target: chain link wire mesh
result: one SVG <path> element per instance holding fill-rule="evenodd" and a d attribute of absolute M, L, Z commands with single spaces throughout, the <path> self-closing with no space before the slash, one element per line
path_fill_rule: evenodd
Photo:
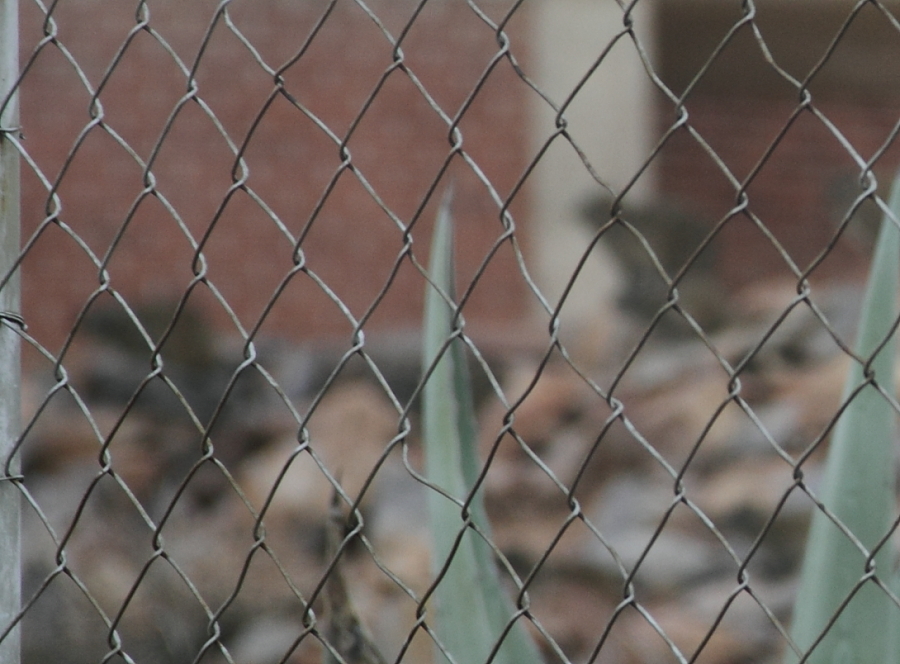
<path fill-rule="evenodd" d="M 3 325 L 22 340 L 22 421 L 1 478 L 22 502 L 22 606 L 0 625 L 0 642 L 21 638 L 23 662 L 459 662 L 434 636 L 429 599 L 439 578 L 431 567 L 419 431 L 419 326 L 431 226 L 440 197 L 451 186 L 459 256 L 459 333 L 472 353 L 484 456 L 483 484 L 503 579 L 548 662 L 776 662 L 792 646 L 787 633 L 805 527 L 812 510 L 823 448 L 839 414 L 857 307 L 866 209 L 885 210 L 879 176 L 896 166 L 897 104 L 881 103 L 885 121 L 863 136 L 848 120 L 863 109 L 816 87 L 848 62 L 862 79 L 882 64 L 841 58 L 843 46 L 857 26 L 875 26 L 896 51 L 900 30 L 893 3 L 833 3 L 826 39 L 798 72 L 784 65 L 768 36 L 780 29 L 804 44 L 802 25 L 779 23 L 778 2 L 657 3 L 657 32 L 678 33 L 679 11 L 724 17 L 718 29 L 685 37 L 695 56 L 680 79 L 660 56 L 644 2 L 615 4 L 616 28 L 610 40 L 597 40 L 577 84 L 557 99 L 538 84 L 532 37 L 542 3 L 494 0 L 319 0 L 304 3 L 21 2 L 20 73 L 0 102 L 6 110 L 21 97 L 21 121 L 0 131 L 22 162 L 22 245 L 0 282 L 8 292 L 23 279 L 22 310 L 3 311 Z M 620 51 L 637 60 L 653 94 L 657 141 L 622 183 L 611 183 L 566 118 L 581 93 Z M 586 235 L 560 293 L 549 295 L 532 276 L 534 175 L 552 150 L 563 150 L 594 189 L 584 208 Z M 849 190 L 831 226 L 808 217 L 820 202 L 796 199 L 797 144 L 837 153 Z M 722 97 L 739 109 L 728 128 L 704 87 L 722 79 L 742 86 L 741 43 L 784 95 L 763 113 L 771 131 L 754 133 L 752 101 Z M 567 327 L 568 300 L 596 256 L 622 265 L 620 300 L 581 326 Z M 653 177 L 712 217 L 644 207 L 633 193 Z M 819 7 L 798 3 L 797 16 L 811 22 Z M 539 107 L 548 121 L 528 128 L 531 107 Z M 754 277 L 736 286 L 737 265 Z"/>

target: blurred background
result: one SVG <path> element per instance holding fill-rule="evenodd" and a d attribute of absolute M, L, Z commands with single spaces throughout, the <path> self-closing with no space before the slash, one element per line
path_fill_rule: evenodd
<path fill-rule="evenodd" d="M 11 455 L 23 464 L 14 484 L 23 501 L 23 662 L 322 662 L 325 628 L 334 615 L 319 595 L 331 570 L 329 503 L 336 490 L 366 514 L 366 527 L 340 555 L 351 597 L 388 661 L 436 662 L 434 645 L 417 623 L 431 584 L 418 414 L 422 306 L 432 225 L 444 192 L 452 190 L 458 292 L 475 383 L 488 505 L 499 555 L 529 584 L 531 624 L 548 661 L 628 664 L 685 661 L 726 664 L 780 662 L 812 499 L 796 477 L 817 483 L 825 441 L 835 421 L 881 199 L 900 162 L 900 31 L 896 4 L 837 0 L 459 0 L 149 1 L 20 2 L 20 132 L 9 133 L 21 154 L 21 251 L 11 268 L 22 280 L 22 429 Z"/>

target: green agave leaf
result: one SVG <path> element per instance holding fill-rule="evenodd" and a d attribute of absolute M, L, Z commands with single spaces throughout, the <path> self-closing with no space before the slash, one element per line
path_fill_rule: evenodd
<path fill-rule="evenodd" d="M 426 371 L 437 362 L 423 390 L 423 428 L 426 478 L 458 500 L 464 501 L 475 484 L 480 471 L 474 408 L 463 343 L 455 338 L 445 350 L 451 331 L 453 311 L 446 298 L 454 297 L 454 281 L 451 198 L 448 192 L 440 206 L 433 237 L 429 270 L 432 283 L 426 293 L 424 327 L 424 366 Z M 428 496 L 433 544 L 432 567 L 437 574 L 452 556 L 445 575 L 433 594 L 436 616 L 432 622 L 441 641 L 457 664 L 477 664 L 487 661 L 492 649 L 502 637 L 515 611 L 501 584 L 490 546 L 475 532 L 468 528 L 456 546 L 463 526 L 462 510 L 459 504 L 434 490 Z M 493 662 L 500 664 L 527 664 L 541 661 L 538 650 L 520 622 L 516 622 L 505 636 Z M 469 507 L 473 523 L 488 536 L 490 531 L 482 498 L 479 492 Z"/>
<path fill-rule="evenodd" d="M 874 387 L 866 386 L 854 397 L 835 426 L 829 448 L 820 499 L 868 550 L 872 550 L 890 529 L 895 509 L 895 412 Z M 865 572 L 865 556 L 827 516 L 817 509 L 813 516 L 804 559 L 792 631 L 793 640 L 805 652 L 811 648 Z M 859 589 L 806 661 L 812 664 L 877 664 L 898 662 L 897 637 L 900 632 L 900 612 L 883 591 L 869 581 Z M 856 349 L 858 357 L 870 358 L 890 332 L 897 315 L 898 281 L 900 274 L 900 231 L 889 218 L 884 218 L 878 239 L 861 312 Z M 877 382 L 889 395 L 894 393 L 893 370 L 896 344 L 892 337 L 870 364 Z M 894 555 L 889 541 L 874 557 L 879 579 L 894 587 Z M 845 385 L 845 400 L 864 382 L 864 368 L 854 362 Z M 900 219 L 900 177 L 894 181 L 889 208 Z M 789 648 L 785 664 L 794 664 L 799 659 Z"/>

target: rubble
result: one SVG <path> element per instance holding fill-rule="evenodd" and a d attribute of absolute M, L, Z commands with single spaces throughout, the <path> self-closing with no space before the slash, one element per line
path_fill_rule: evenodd
<path fill-rule="evenodd" d="M 243 662 L 321 662 L 326 613 L 322 604 L 323 579 L 332 562 L 323 543 L 329 504 L 339 483 L 350 536 L 341 552 L 347 584 L 360 614 L 387 660 L 427 664 L 434 651 L 430 636 L 415 624 L 434 577 L 428 558 L 428 527 L 415 406 L 405 412 L 388 398 L 378 380 L 362 371 L 340 376 L 319 398 L 320 381 L 293 375 L 292 412 L 264 380 L 247 383 L 252 409 L 233 403 L 207 442 L 191 419 L 163 409 L 139 408 L 122 415 L 130 396 L 103 388 L 103 375 L 135 372 L 131 360 L 93 362 L 73 356 L 71 385 L 90 385 L 103 398 L 87 404 L 92 421 L 64 391 L 30 429 L 22 447 L 24 484 L 41 513 L 28 503 L 23 510 L 25 597 L 39 596 L 23 618 L 24 663 L 98 660 L 120 645 L 137 662 L 191 661 L 205 648 L 204 662 Z M 490 358 L 503 382 L 505 401 L 489 396 L 481 402 L 482 452 L 492 460 L 484 485 L 495 542 L 521 579 L 528 578 L 529 613 L 571 662 L 648 663 L 676 661 L 671 649 L 711 664 L 777 662 L 785 644 L 771 616 L 786 624 L 812 502 L 796 485 L 792 463 L 811 450 L 801 470 L 814 486 L 826 431 L 838 406 L 848 359 L 802 310 L 743 364 L 737 390 L 723 362 L 737 367 L 776 319 L 785 298 L 757 292 L 747 312 L 705 340 L 648 343 L 608 395 L 625 355 L 616 348 L 580 369 L 591 385 L 559 356 L 544 365 L 533 352 Z M 273 347 L 259 364 L 314 370 L 290 349 Z M 823 309 L 848 336 L 844 298 L 822 290 Z M 31 374 L 26 421 L 40 402 L 40 376 Z M 230 360 L 205 356 L 204 365 L 219 376 Z M 502 433 L 512 407 L 512 430 Z M 346 511 L 356 502 L 360 521 Z M 547 661 L 558 661 L 546 642 Z"/>

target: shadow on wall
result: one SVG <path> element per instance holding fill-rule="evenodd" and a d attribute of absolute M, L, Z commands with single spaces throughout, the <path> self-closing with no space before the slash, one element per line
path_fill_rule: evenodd
<path fill-rule="evenodd" d="M 622 270 L 622 288 L 617 297 L 620 309 L 645 328 L 670 300 L 673 284 L 677 289 L 678 304 L 704 331 L 711 332 L 721 327 L 729 317 L 724 304 L 727 300 L 724 285 L 719 277 L 715 242 L 701 249 L 710 231 L 711 225 L 672 204 L 658 203 L 623 207 L 614 218 L 611 211 L 612 201 L 608 199 L 597 199 L 584 206 L 584 216 L 591 229 L 601 234 L 601 240 Z M 684 318 L 673 313 L 662 315 L 658 329 L 663 335 L 679 337 L 690 335 L 693 331 Z"/>

